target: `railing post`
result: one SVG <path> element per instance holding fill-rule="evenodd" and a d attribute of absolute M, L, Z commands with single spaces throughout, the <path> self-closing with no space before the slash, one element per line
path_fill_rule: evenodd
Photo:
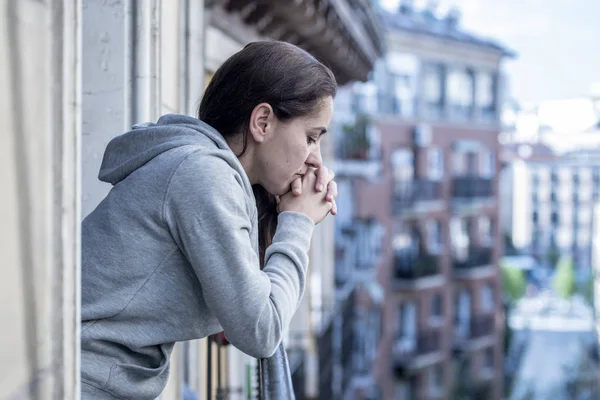
<path fill-rule="evenodd" d="M 223 400 L 224 398 L 224 391 L 222 383 L 222 354 L 223 348 L 222 344 L 217 341 L 217 384 L 216 399 L 219 400 Z"/>
<path fill-rule="evenodd" d="M 207 399 L 210 400 L 212 397 L 212 337 L 208 335 L 207 340 Z"/>

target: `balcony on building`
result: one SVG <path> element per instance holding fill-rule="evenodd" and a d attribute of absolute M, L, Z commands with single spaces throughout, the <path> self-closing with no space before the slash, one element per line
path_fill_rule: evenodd
<path fill-rule="evenodd" d="M 420 253 L 402 252 L 396 252 L 394 259 L 394 278 L 393 287 L 399 290 L 418 290 L 438 286 L 444 283 L 444 279 L 440 263 L 439 257 L 425 252 Z"/>
<path fill-rule="evenodd" d="M 459 356 L 463 353 L 467 351 L 477 350 L 489 346 L 493 344 L 495 340 L 495 314 L 483 314 L 479 315 L 471 316 L 468 321 L 459 320 L 455 328 L 455 334 L 453 350 L 455 355 Z"/>
<path fill-rule="evenodd" d="M 426 179 L 416 179 L 406 182 L 395 182 L 394 191 L 393 207 L 395 215 L 405 214 L 404 213 L 417 211 L 422 208 L 427 209 L 427 205 L 436 202 L 442 201 L 442 182 Z"/>
<path fill-rule="evenodd" d="M 442 350 L 442 330 L 438 329 L 428 329 L 417 333 L 412 337 L 398 337 L 393 344 L 393 365 L 396 376 L 400 378 L 412 375 L 414 371 L 434 364 L 446 357 Z"/>
<path fill-rule="evenodd" d="M 368 117 L 359 114 L 352 123 L 347 123 L 340 127 L 335 142 L 335 165 L 334 169 L 337 175 L 373 178 L 379 175 L 382 169 L 380 150 L 376 144 L 376 137 L 375 128 Z"/>
<path fill-rule="evenodd" d="M 489 247 L 475 246 L 471 246 L 463 250 L 455 250 L 453 264 L 454 278 L 475 279 L 486 277 L 495 273 L 495 269 L 493 265 L 493 248 Z"/>
<path fill-rule="evenodd" d="M 463 201 L 468 202 L 493 198 L 494 194 L 493 185 L 493 179 L 479 176 L 470 176 L 462 176 L 454 177 L 452 181 L 452 196 L 454 201 Z"/>

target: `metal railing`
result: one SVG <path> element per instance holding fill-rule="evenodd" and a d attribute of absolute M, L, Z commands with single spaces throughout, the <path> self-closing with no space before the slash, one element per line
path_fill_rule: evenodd
<path fill-rule="evenodd" d="M 418 255 L 408 255 L 396 254 L 394 258 L 394 269 L 395 273 L 394 275 L 395 279 L 410 280 L 419 279 L 425 277 L 436 275 L 440 273 L 440 269 L 438 257 L 430 254 Z"/>
<path fill-rule="evenodd" d="M 223 373 L 223 359 L 226 358 L 226 349 L 229 344 L 223 332 L 207 337 L 207 399 L 211 399 L 222 400 L 226 399 L 229 394 L 240 390 L 243 392 L 243 388 L 230 388 L 225 385 L 226 379 Z M 213 388 L 213 375 L 216 375 L 216 388 Z M 212 358 L 216 356 L 216 369 Z M 216 346 L 216 352 L 214 350 Z"/>
<path fill-rule="evenodd" d="M 474 176 L 453 177 L 452 194 L 453 198 L 458 199 L 467 199 L 488 198 L 493 197 L 494 193 L 493 188 L 493 179 Z"/>
<path fill-rule="evenodd" d="M 415 205 L 415 203 L 426 201 L 433 201 L 442 199 L 442 189 L 441 182 L 437 181 L 422 179 L 417 179 L 412 181 L 402 182 L 396 182 L 394 186 L 394 211 L 398 213 Z"/>
<path fill-rule="evenodd" d="M 257 400 L 295 399 L 292 377 L 286 351 L 282 342 L 273 357 L 257 360 L 256 368 L 256 377 L 253 385 L 248 391 L 256 396 L 252 396 Z M 244 389 L 240 387 L 232 387 L 226 386 L 226 374 L 223 370 L 223 364 L 226 357 L 226 348 L 229 344 L 223 332 L 209 336 L 207 340 L 207 388 L 206 399 L 224 400 L 229 398 L 231 394 L 237 393 L 243 395 Z M 212 358 L 216 356 L 216 367 Z M 213 387 L 213 380 L 216 380 L 216 387 Z M 216 352 L 213 350 L 216 344 Z"/>
<path fill-rule="evenodd" d="M 441 331 L 438 329 L 430 329 L 419 332 L 414 338 L 404 337 L 397 338 L 394 344 L 393 354 L 394 362 L 396 368 L 406 368 L 414 358 L 424 355 L 440 351 L 441 347 Z"/>
<path fill-rule="evenodd" d="M 495 328 L 495 314 L 488 314 L 486 315 L 478 315 L 472 317 L 471 321 L 470 338 L 474 339 L 490 335 L 494 332 Z"/>
<path fill-rule="evenodd" d="M 454 268 L 458 271 L 472 270 L 472 269 L 491 264 L 492 260 L 492 248 L 478 247 L 473 247 L 468 250 L 467 259 L 459 259 L 455 258 L 453 262 Z"/>

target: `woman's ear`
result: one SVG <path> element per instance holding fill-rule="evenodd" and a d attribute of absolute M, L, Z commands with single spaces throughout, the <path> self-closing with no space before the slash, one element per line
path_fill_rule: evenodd
<path fill-rule="evenodd" d="M 274 116 L 272 107 L 267 103 L 261 103 L 256 106 L 253 110 L 250 118 L 249 125 L 249 131 L 253 138 L 255 142 L 262 143 L 265 139 L 267 135 L 269 127 L 269 123 L 271 125 L 273 116 Z"/>

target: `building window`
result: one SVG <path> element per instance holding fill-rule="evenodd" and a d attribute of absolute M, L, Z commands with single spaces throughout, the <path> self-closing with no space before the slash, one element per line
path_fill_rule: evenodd
<path fill-rule="evenodd" d="M 443 234 L 441 225 L 440 221 L 436 220 L 427 220 L 426 224 L 427 240 L 427 244 L 429 252 L 433 254 L 437 254 L 441 251 L 444 246 L 443 239 Z"/>
<path fill-rule="evenodd" d="M 428 151 L 428 174 L 430 179 L 433 180 L 438 181 L 442 179 L 444 175 L 444 154 L 442 149 L 438 148 L 430 148 Z"/>
<path fill-rule="evenodd" d="M 466 69 L 454 69 L 448 74 L 447 85 L 447 93 L 449 102 L 453 117 L 468 117 L 473 103 L 473 74 L 469 73 Z"/>
<path fill-rule="evenodd" d="M 470 385 L 472 382 L 471 359 L 468 355 L 463 358 L 459 359 L 455 361 L 455 369 L 454 367 L 455 375 L 455 381 L 462 385 Z"/>
<path fill-rule="evenodd" d="M 479 218 L 478 222 L 479 232 L 479 236 L 480 244 L 484 246 L 490 246 L 493 241 L 493 233 L 492 228 L 493 230 L 492 222 L 490 218 L 485 216 Z"/>
<path fill-rule="evenodd" d="M 462 338 L 467 338 L 470 334 L 471 308 L 471 297 L 470 293 L 468 289 L 462 289 L 456 298 L 455 321 L 455 333 L 457 337 Z"/>
<path fill-rule="evenodd" d="M 367 82 L 363 83 L 356 84 L 357 107 L 358 109 L 356 111 L 361 114 L 374 115 L 378 110 L 377 88 L 374 82 Z"/>
<path fill-rule="evenodd" d="M 408 182 L 413 180 L 414 172 L 414 156 L 412 151 L 408 149 L 398 149 L 393 152 L 391 156 L 391 160 L 394 178 L 396 182 Z"/>
<path fill-rule="evenodd" d="M 452 241 L 452 247 L 454 254 L 454 258 L 458 260 L 466 260 L 469 254 L 468 253 L 470 245 L 470 233 L 469 224 L 467 220 L 463 218 L 456 217 L 452 217 L 450 221 L 450 237 Z"/>
<path fill-rule="evenodd" d="M 494 348 L 490 347 L 485 350 L 484 357 L 483 367 L 487 370 L 493 370 L 494 368 Z"/>
<path fill-rule="evenodd" d="M 467 161 L 468 153 L 462 152 L 454 152 L 452 156 L 453 171 L 455 176 L 462 176 L 466 175 L 469 171 L 467 166 L 468 162 Z"/>
<path fill-rule="evenodd" d="M 430 392 L 432 396 L 436 396 L 443 392 L 444 384 L 444 372 L 443 365 L 439 364 L 435 364 L 432 368 L 429 369 L 429 386 Z"/>
<path fill-rule="evenodd" d="M 414 115 L 414 90 L 410 75 L 406 75 L 394 74 L 393 77 L 394 84 L 393 105 L 393 113 L 399 115 L 406 117 Z"/>
<path fill-rule="evenodd" d="M 481 288 L 481 307 L 484 312 L 488 313 L 494 311 L 494 292 L 492 284 L 489 283 Z"/>
<path fill-rule="evenodd" d="M 441 65 L 429 65 L 424 68 L 423 75 L 423 92 L 424 114 L 425 118 L 431 118 L 435 119 L 441 117 L 443 110 L 444 96 L 443 83 L 444 67 Z"/>
<path fill-rule="evenodd" d="M 416 397 L 416 378 L 414 377 L 407 380 L 401 380 L 397 381 L 395 391 L 395 398 L 397 399 L 410 400 L 414 400 Z"/>
<path fill-rule="evenodd" d="M 483 177 L 490 178 L 494 177 L 496 170 L 496 157 L 494 153 L 490 151 L 486 151 L 479 154 L 480 160 L 480 175 Z"/>
<path fill-rule="evenodd" d="M 416 345 L 417 325 L 417 309 L 414 302 L 406 302 L 401 305 L 400 310 L 400 319 L 399 323 L 400 327 L 399 332 L 399 336 L 401 340 L 400 346 L 402 347 L 400 350 L 412 351 Z"/>
<path fill-rule="evenodd" d="M 475 99 L 477 106 L 482 112 L 482 117 L 486 120 L 490 120 L 495 119 L 495 100 L 494 77 L 491 73 L 485 72 L 479 72 L 476 76 L 477 81 L 476 90 L 476 99 Z"/>
<path fill-rule="evenodd" d="M 437 318 L 441 318 L 443 315 L 443 299 L 441 294 L 436 294 L 432 297 L 431 310 L 431 317 Z"/>

